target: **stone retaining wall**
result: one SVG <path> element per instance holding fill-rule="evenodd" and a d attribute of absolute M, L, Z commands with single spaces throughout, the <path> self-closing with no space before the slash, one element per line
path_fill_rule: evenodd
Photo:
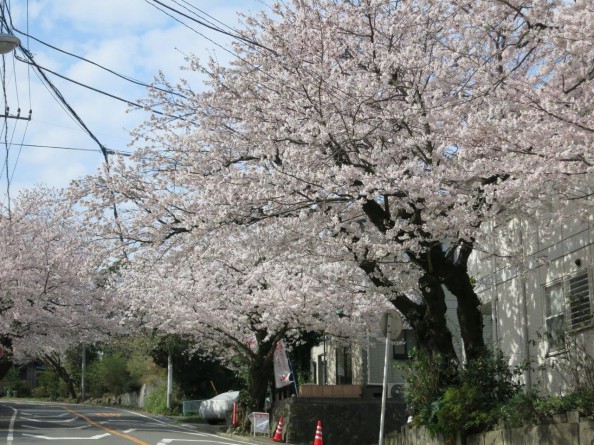
<path fill-rule="evenodd" d="M 133 392 L 122 394 L 116 397 L 114 396 L 105 397 L 98 399 L 89 399 L 88 402 L 93 404 L 104 405 L 114 405 L 133 408 L 144 408 L 146 397 L 156 389 L 156 385 L 148 385 L 144 384 L 138 392 Z"/>
<path fill-rule="evenodd" d="M 296 445 L 309 445 L 313 442 L 318 421 L 322 420 L 322 430 L 324 443 L 339 445 L 372 445 L 378 443 L 381 408 L 381 399 L 347 398 L 323 398 L 301 397 L 285 399 L 275 404 L 271 418 L 272 432 L 276 428 L 279 418 L 283 416 L 283 437 L 286 442 Z M 405 404 L 388 399 L 386 409 L 385 432 L 399 431 L 406 421 L 406 408 Z"/>

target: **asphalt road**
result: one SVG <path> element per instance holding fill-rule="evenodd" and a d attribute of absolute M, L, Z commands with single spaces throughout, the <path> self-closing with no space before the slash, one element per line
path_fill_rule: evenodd
<path fill-rule="evenodd" d="M 111 407 L 72 405 L 52 403 L 0 400 L 0 445 L 23 445 L 54 444 L 125 445 L 129 444 L 144 445 L 244 445 L 246 444 L 210 434 L 185 429 L 139 413 Z"/>

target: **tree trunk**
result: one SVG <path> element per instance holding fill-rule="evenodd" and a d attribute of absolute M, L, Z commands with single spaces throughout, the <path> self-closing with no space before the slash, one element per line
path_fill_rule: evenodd
<path fill-rule="evenodd" d="M 434 358 L 438 355 L 447 360 L 457 360 L 457 356 L 453 344 L 453 337 L 447 325 L 445 294 L 439 280 L 430 275 L 426 274 L 419 281 L 419 287 L 422 293 L 425 306 L 425 310 L 421 319 L 415 319 L 409 320 L 417 336 L 418 341 L 422 351 L 429 356 Z"/>
<path fill-rule="evenodd" d="M 44 357 L 44 361 L 57 373 L 58 377 L 64 381 L 67 387 L 68 396 L 73 399 L 77 399 L 77 395 L 74 384 L 72 378 L 66 369 L 61 365 L 61 361 L 59 357 L 54 355 L 46 354 Z"/>
<path fill-rule="evenodd" d="M 0 337 L 0 346 L 2 349 L 2 357 L 0 357 L 0 380 L 4 378 L 13 365 L 12 348 L 12 342 L 11 338 L 7 337 Z"/>
<path fill-rule="evenodd" d="M 459 323 L 465 352 L 466 360 L 472 360 L 483 355 L 486 348 L 484 340 L 483 331 L 484 326 L 480 307 L 481 303 L 473 289 L 468 275 L 464 270 L 464 273 L 458 273 L 456 279 L 448 279 L 444 283 L 449 291 L 455 295 L 458 303 L 457 312 L 457 316 Z"/>
<path fill-rule="evenodd" d="M 249 372 L 248 391 L 250 395 L 251 403 L 250 409 L 257 412 L 263 412 L 265 407 L 266 397 L 268 390 L 268 386 L 273 376 L 273 352 L 265 351 L 261 354 L 256 354 L 249 366 Z"/>
<path fill-rule="evenodd" d="M 473 246 L 469 243 L 464 243 L 459 247 L 446 252 L 442 244 L 438 243 L 427 252 L 425 261 L 426 269 L 436 276 L 439 280 L 455 297 L 457 301 L 457 314 L 466 360 L 472 360 L 483 355 L 486 348 L 483 335 L 483 321 L 480 309 L 481 302 L 475 292 L 469 275 L 467 262 Z"/>

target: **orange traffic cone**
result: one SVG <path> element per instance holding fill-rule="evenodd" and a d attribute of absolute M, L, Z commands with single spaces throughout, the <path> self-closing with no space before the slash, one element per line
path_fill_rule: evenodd
<path fill-rule="evenodd" d="M 313 445 L 323 445 L 322 432 L 321 419 L 319 422 L 318 420 L 316 431 Z"/>
<path fill-rule="evenodd" d="M 283 418 L 282 416 L 279 420 L 279 422 L 276 430 L 272 439 L 271 440 L 275 442 L 283 442 L 282 435 L 282 428 L 283 422 Z"/>

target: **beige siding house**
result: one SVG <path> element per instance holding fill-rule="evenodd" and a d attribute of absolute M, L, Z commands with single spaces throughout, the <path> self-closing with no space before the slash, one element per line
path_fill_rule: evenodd
<path fill-rule="evenodd" d="M 319 345 L 313 348 L 311 352 L 311 383 L 317 385 L 356 385 L 362 387 L 362 396 L 375 397 L 381 397 L 383 380 L 385 349 L 385 342 L 381 337 L 379 326 L 377 332 L 369 335 L 367 345 L 351 345 L 347 346 L 329 336 Z M 416 341 L 413 331 L 405 328 L 399 340 L 391 346 L 389 356 L 391 360 L 388 370 L 388 397 L 401 397 L 401 388 L 405 382 L 403 373 L 399 365 L 408 359 L 408 355 L 416 345 Z M 455 339 L 461 337 L 456 313 L 457 307 L 456 299 L 446 289 L 447 317 L 448 325 Z M 488 343 L 492 341 L 493 325 L 491 311 L 489 310 L 483 316 L 485 338 Z M 462 357 L 462 348 L 460 342 L 454 342 L 458 355 Z M 490 305 L 484 307 L 491 309 Z"/>

